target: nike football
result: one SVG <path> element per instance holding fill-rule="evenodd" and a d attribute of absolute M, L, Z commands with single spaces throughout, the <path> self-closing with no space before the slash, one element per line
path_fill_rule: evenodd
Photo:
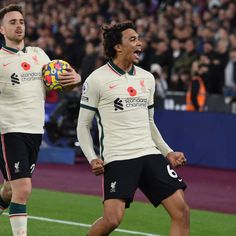
<path fill-rule="evenodd" d="M 42 73 L 43 79 L 46 87 L 50 90 L 54 90 L 61 91 L 63 88 L 59 81 L 59 74 L 66 72 L 66 69 L 70 67 L 69 63 L 63 60 L 52 60 L 47 64 L 43 66 Z"/>

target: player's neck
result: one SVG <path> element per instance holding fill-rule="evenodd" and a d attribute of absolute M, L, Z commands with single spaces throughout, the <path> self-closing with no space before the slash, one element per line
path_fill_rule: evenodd
<path fill-rule="evenodd" d="M 113 58 L 113 63 L 121 69 L 126 72 L 129 72 L 131 69 L 133 65 L 134 64 L 127 61 L 121 60 L 119 58 L 115 58 L 114 60 Z"/>
<path fill-rule="evenodd" d="M 22 41 L 18 43 L 19 42 L 9 41 L 11 40 L 6 40 L 5 45 L 6 46 L 10 48 L 11 48 L 15 49 L 19 51 L 23 49 L 25 45 L 24 46 L 24 42 L 22 39 Z"/>

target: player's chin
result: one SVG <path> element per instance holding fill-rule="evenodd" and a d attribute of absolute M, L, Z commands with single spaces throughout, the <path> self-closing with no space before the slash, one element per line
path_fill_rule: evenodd
<path fill-rule="evenodd" d="M 133 61 L 134 64 L 138 64 L 140 60 L 138 58 L 134 58 Z"/>
<path fill-rule="evenodd" d="M 15 40 L 13 40 L 17 43 L 21 43 L 22 41 L 23 39 L 24 41 L 24 36 L 18 36 L 20 37 L 15 37 Z"/>

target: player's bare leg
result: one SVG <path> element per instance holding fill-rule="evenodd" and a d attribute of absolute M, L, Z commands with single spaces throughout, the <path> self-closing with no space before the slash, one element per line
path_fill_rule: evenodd
<path fill-rule="evenodd" d="M 104 210 L 103 217 L 100 218 L 96 220 L 92 226 L 89 231 L 88 236 L 106 236 L 119 226 L 123 218 L 125 211 L 125 203 L 123 200 L 115 199 L 109 199 L 104 202 Z"/>
<path fill-rule="evenodd" d="M 21 178 L 23 179 L 19 179 L 11 181 L 10 181 L 12 189 L 12 198 L 11 203 L 9 209 L 9 214 L 13 235 L 13 236 L 17 236 L 19 235 L 23 236 L 27 236 L 27 219 L 26 204 L 29 197 L 31 193 L 32 186 L 30 178 Z"/>
<path fill-rule="evenodd" d="M 183 190 L 177 190 L 176 192 L 169 197 L 162 201 L 162 204 L 168 212 L 171 218 L 170 236 L 189 236 L 190 220 L 190 212 L 189 207 L 184 199 L 184 195 Z"/>
<path fill-rule="evenodd" d="M 12 193 L 10 183 L 9 181 L 5 181 L 4 179 L 4 182 L 0 190 L 0 214 L 2 214 L 5 209 L 7 209 L 11 201 Z"/>

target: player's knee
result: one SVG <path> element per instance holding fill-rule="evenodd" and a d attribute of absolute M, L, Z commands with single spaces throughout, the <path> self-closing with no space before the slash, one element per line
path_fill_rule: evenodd
<path fill-rule="evenodd" d="M 23 202 L 27 201 L 31 193 L 31 185 L 25 184 L 20 185 L 22 186 L 18 186 L 15 188 L 13 188 L 13 193 L 12 191 L 13 198 L 19 200 L 17 201 Z"/>
<path fill-rule="evenodd" d="M 105 219 L 107 223 L 108 224 L 110 229 L 114 229 L 118 227 L 120 224 L 122 220 L 122 217 L 121 217 L 117 215 L 112 215 L 105 218 Z"/>
<path fill-rule="evenodd" d="M 184 223 L 188 226 L 189 225 L 190 217 L 190 210 L 189 206 L 185 203 L 183 209 L 183 219 Z"/>
<path fill-rule="evenodd" d="M 110 228 L 113 229 L 117 228 L 120 224 L 122 222 L 118 219 L 114 218 L 110 219 L 109 218 L 108 223 Z"/>
<path fill-rule="evenodd" d="M 184 202 L 178 212 L 179 213 L 175 215 L 175 220 L 176 220 L 182 224 L 187 227 L 189 226 L 190 216 L 190 209 L 188 205 L 186 205 L 188 204 Z"/>
<path fill-rule="evenodd" d="M 21 198 L 28 199 L 29 195 L 30 197 L 31 191 L 31 187 L 29 186 L 23 186 L 19 194 L 23 197 Z"/>

